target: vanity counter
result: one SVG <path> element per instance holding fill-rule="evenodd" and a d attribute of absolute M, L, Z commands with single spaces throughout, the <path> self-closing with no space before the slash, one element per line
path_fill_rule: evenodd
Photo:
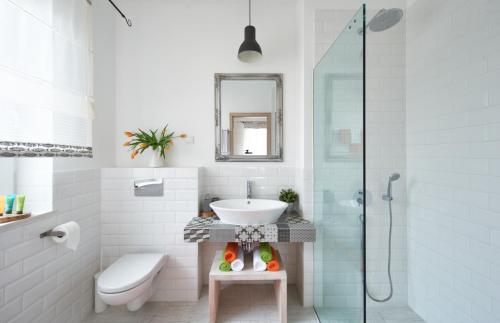
<path fill-rule="evenodd" d="M 199 217 L 195 217 L 184 227 L 184 242 L 202 242 L 206 241 L 213 242 L 278 242 L 314 242 L 316 237 L 316 230 L 313 224 L 309 221 L 304 219 L 297 213 L 288 214 L 284 213 L 276 223 L 263 225 L 234 225 L 221 223 L 218 217 L 203 218 Z"/>

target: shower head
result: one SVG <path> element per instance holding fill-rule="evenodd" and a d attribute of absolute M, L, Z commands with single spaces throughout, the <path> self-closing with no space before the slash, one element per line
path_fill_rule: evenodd
<path fill-rule="evenodd" d="M 382 9 L 379 11 L 377 13 L 366 26 L 369 29 L 374 32 L 379 32 L 384 31 L 392 27 L 398 23 L 402 19 L 403 15 L 403 10 L 399 8 L 392 8 L 390 9 Z"/>
<path fill-rule="evenodd" d="M 391 201 L 393 199 L 392 192 L 392 183 L 400 178 L 400 174 L 398 173 L 392 173 L 389 177 L 387 187 L 387 191 L 382 197 L 383 200 Z"/>
<path fill-rule="evenodd" d="M 389 181 L 392 182 L 398 180 L 400 178 L 400 174 L 398 173 L 394 173 L 389 176 Z"/>

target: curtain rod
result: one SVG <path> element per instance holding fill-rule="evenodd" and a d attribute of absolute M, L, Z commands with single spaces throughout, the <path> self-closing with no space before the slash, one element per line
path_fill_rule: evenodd
<path fill-rule="evenodd" d="M 127 18 L 125 15 L 117 6 L 112 0 L 108 0 L 111 4 L 118 12 L 123 18 L 126 22 L 126 24 L 130 27 L 132 26 L 132 22 L 131 19 Z"/>

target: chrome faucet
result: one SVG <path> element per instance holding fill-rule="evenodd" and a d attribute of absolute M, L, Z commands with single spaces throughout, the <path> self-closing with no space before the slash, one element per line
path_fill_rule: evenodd
<path fill-rule="evenodd" d="M 247 199 L 251 199 L 252 192 L 252 188 L 251 186 L 252 182 L 249 180 L 247 180 Z"/>

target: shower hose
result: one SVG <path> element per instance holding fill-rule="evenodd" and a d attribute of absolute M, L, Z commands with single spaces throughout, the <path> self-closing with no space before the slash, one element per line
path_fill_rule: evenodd
<path fill-rule="evenodd" d="M 389 216 L 390 219 L 388 243 L 388 254 L 387 273 L 390 285 L 390 291 L 388 296 L 384 298 L 380 299 L 377 298 L 373 296 L 370 292 L 368 287 L 368 283 L 366 283 L 366 292 L 370 299 L 371 299 L 376 302 L 383 303 L 381 302 L 386 302 L 392 298 L 393 294 L 393 285 L 391 273 L 391 269 L 392 237 L 393 218 L 392 211 L 392 198 L 391 196 L 388 200 Z"/>

